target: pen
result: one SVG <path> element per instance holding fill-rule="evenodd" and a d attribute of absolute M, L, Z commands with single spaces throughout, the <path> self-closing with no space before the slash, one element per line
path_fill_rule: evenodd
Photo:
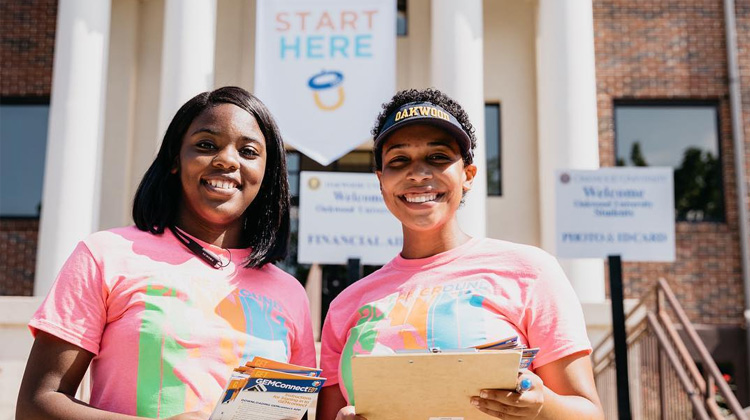
<path fill-rule="evenodd" d="M 516 392 L 520 394 L 531 389 L 532 387 L 532 383 L 531 379 L 527 378 L 522 378 L 518 383 L 516 388 Z"/>

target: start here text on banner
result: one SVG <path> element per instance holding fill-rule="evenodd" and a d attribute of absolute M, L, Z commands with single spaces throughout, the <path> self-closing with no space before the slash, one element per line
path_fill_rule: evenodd
<path fill-rule="evenodd" d="M 275 30 L 280 33 L 279 40 L 279 53 L 281 59 L 292 59 L 363 58 L 369 58 L 373 57 L 372 44 L 372 34 L 374 18 L 378 10 L 347 10 L 336 12 L 306 10 L 304 11 L 288 12 L 284 11 L 276 13 L 275 19 L 276 23 Z"/>

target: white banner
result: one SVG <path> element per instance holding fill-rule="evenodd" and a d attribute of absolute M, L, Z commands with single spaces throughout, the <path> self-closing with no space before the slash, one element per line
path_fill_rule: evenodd
<path fill-rule="evenodd" d="M 367 173 L 301 172 L 300 179 L 299 229 L 298 238 L 298 263 L 345 264 L 349 258 L 359 258 L 362 264 L 375 265 L 382 265 L 394 258 L 402 249 L 402 232 L 400 223 L 387 209 L 382 198 L 376 175 Z"/>
<path fill-rule="evenodd" d="M 286 142 L 323 165 L 327 165 L 370 139 L 370 130 L 383 102 L 387 101 L 395 91 L 395 73 L 396 5 L 394 0 L 257 0 L 255 68 L 255 93 L 270 109 L 277 121 Z"/>
<path fill-rule="evenodd" d="M 563 258 L 604 258 L 610 255 L 620 255 L 623 261 L 661 261 L 670 262 L 675 260 L 675 218 L 672 168 L 650 168 L 604 168 L 597 170 L 561 170 L 556 172 L 556 255 Z"/>

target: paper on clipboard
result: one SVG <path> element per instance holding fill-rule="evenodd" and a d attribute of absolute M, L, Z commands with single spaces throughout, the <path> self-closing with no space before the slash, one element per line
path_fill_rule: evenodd
<path fill-rule="evenodd" d="M 471 405 L 469 397 L 479 395 L 480 389 L 515 389 L 521 360 L 521 350 L 428 353 L 400 353 L 385 355 L 355 355 L 352 360 L 353 386 L 356 412 L 370 420 L 389 420 L 447 418 L 463 420 L 484 420 L 491 418 Z"/>

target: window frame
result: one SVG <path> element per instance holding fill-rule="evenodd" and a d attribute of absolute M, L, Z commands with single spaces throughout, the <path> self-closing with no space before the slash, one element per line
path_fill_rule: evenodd
<path fill-rule="evenodd" d="M 0 96 L 0 105 L 51 105 L 49 95 L 39 95 L 37 96 Z"/>
<path fill-rule="evenodd" d="M 726 193 L 724 171 L 722 127 L 721 122 L 721 102 L 720 98 L 651 98 L 647 99 L 641 98 L 617 98 L 612 101 L 613 146 L 612 150 L 615 167 L 617 162 L 618 136 L 616 112 L 618 107 L 642 107 L 647 108 L 672 107 L 676 108 L 709 107 L 713 108 L 715 112 L 716 125 L 717 159 L 720 167 L 719 176 L 719 187 L 723 201 L 723 211 L 721 219 L 717 220 L 682 220 L 675 218 L 675 223 L 688 223 L 695 224 L 699 223 L 720 224 L 728 224 L 727 216 L 728 206 Z"/>
<path fill-rule="evenodd" d="M 487 197 L 503 197 L 503 176 L 502 165 L 503 151 L 502 144 L 503 146 L 502 123 L 502 103 L 499 101 L 488 101 L 484 103 L 485 114 L 488 106 L 497 106 L 497 117 L 498 125 L 497 130 L 498 134 L 496 139 L 497 143 L 498 156 L 497 169 L 500 175 L 499 184 L 497 193 L 491 193 L 489 189 L 489 180 L 487 179 Z M 487 136 L 486 121 L 485 122 L 484 132 L 485 136 L 485 154 L 489 140 Z M 482 163 L 486 165 L 487 176 L 489 179 L 489 165 L 487 156 L 485 155 L 485 161 Z"/>
<path fill-rule="evenodd" d="M 21 105 L 22 106 L 32 106 L 47 105 L 51 112 L 51 100 L 49 95 L 32 95 L 28 96 L 9 95 L 5 96 L 0 96 L 0 107 L 8 105 L 13 106 Z M 41 212 L 36 215 L 7 215 L 0 212 L 0 220 L 40 220 Z M 43 185 L 42 188 L 42 196 L 39 200 L 43 199 Z"/>

